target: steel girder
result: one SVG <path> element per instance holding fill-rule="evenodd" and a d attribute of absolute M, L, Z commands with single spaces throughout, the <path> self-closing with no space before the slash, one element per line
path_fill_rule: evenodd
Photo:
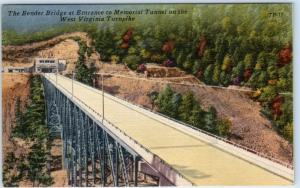
<path fill-rule="evenodd" d="M 51 82 L 44 78 L 43 79 L 44 91 L 45 95 L 47 114 L 46 122 L 52 132 L 50 134 L 57 134 L 59 132 L 63 142 L 62 155 L 63 167 L 67 170 L 69 185 L 74 186 L 138 186 L 138 164 L 139 156 L 124 143 L 112 136 L 112 134 L 104 129 L 101 123 L 88 115 L 74 102 L 72 98 L 67 97 L 64 93 L 57 89 Z"/>

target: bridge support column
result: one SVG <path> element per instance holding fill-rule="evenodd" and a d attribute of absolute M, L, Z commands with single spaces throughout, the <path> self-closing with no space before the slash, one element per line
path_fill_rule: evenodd
<path fill-rule="evenodd" d="M 137 187 L 138 183 L 138 161 L 139 161 L 138 157 L 135 156 L 134 159 L 134 186 Z"/>

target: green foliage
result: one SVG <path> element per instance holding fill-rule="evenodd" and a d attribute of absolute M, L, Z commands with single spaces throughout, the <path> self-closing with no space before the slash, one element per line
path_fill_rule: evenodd
<path fill-rule="evenodd" d="M 17 99 L 16 108 L 16 125 L 12 131 L 12 136 L 14 137 L 18 137 L 23 139 L 32 140 L 38 140 L 44 138 L 48 131 L 46 126 L 45 125 L 45 108 L 43 91 L 41 88 L 41 78 L 38 76 L 34 76 L 30 78 L 31 86 L 31 102 L 27 109 L 24 113 L 20 111 L 20 106 L 18 101 Z"/>
<path fill-rule="evenodd" d="M 246 54 L 246 55 L 243 61 L 245 66 L 245 68 L 247 68 L 248 70 L 248 68 L 252 69 L 254 65 L 254 62 L 252 54 Z"/>
<path fill-rule="evenodd" d="M 155 103 L 158 107 L 160 112 L 164 114 L 173 118 L 175 118 L 177 117 L 178 105 L 180 102 L 180 96 L 177 96 L 178 98 L 175 97 L 175 93 L 169 85 L 167 85 L 162 92 L 160 92 L 155 102 Z"/>
<path fill-rule="evenodd" d="M 9 186 L 17 186 L 19 181 L 23 180 L 28 179 L 33 183 L 33 186 L 37 186 L 41 185 L 46 186 L 50 186 L 53 182 L 52 177 L 47 174 L 46 169 L 46 157 L 47 157 L 49 148 L 46 148 L 49 132 L 48 128 L 45 124 L 45 110 L 44 93 L 43 93 L 41 77 L 37 75 L 30 77 L 30 103 L 24 112 L 21 110 L 20 99 L 17 99 L 16 104 L 16 125 L 12 131 L 12 138 L 16 137 L 33 144 L 32 145 L 30 153 L 25 156 L 21 156 L 17 158 L 12 154 L 10 152 L 6 157 L 4 164 L 6 170 L 4 172 L 5 184 Z M 14 175 L 13 171 L 17 171 L 18 173 Z"/>
<path fill-rule="evenodd" d="M 91 32 L 95 30 L 95 25 L 89 24 L 83 24 L 76 23 L 72 24 L 65 24 L 50 28 L 46 28 L 45 30 L 41 31 L 34 32 L 29 34 L 27 33 L 17 33 L 16 31 L 12 30 L 7 30 L 3 31 L 2 36 L 2 44 L 5 45 L 21 45 L 27 43 L 37 42 L 45 40 L 50 39 L 59 35 L 72 32 L 77 31 Z"/>
<path fill-rule="evenodd" d="M 212 64 L 208 66 L 207 67 L 205 70 L 204 74 L 204 78 L 205 82 L 211 84 L 212 82 L 213 69 L 214 69 L 213 65 Z"/>
<path fill-rule="evenodd" d="M 203 117 L 205 113 L 205 112 L 198 103 L 194 103 L 193 106 L 191 113 L 190 112 L 190 117 L 188 118 L 188 122 L 192 125 L 198 128 L 203 129 L 203 128 L 205 124 L 204 119 L 203 121 Z"/>
<path fill-rule="evenodd" d="M 103 61 L 110 61 L 110 59 L 112 55 L 116 55 L 116 49 L 120 47 L 118 46 L 116 46 L 117 40 L 115 32 L 108 28 L 104 29 L 101 29 L 96 32 L 92 33 L 92 37 L 93 37 L 95 41 L 94 45 L 97 52 L 100 54 L 102 62 Z"/>
<path fill-rule="evenodd" d="M 118 57 L 118 62 L 126 64 L 131 70 L 136 70 L 140 63 L 161 63 L 168 58 L 174 61 L 178 67 L 189 73 L 193 73 L 206 84 L 228 86 L 233 84 L 250 87 L 256 90 L 262 88 L 263 92 L 259 99 L 265 111 L 272 119 L 271 103 L 277 93 L 284 92 L 293 92 L 293 76 L 292 61 L 279 65 L 280 53 L 292 40 L 292 6 L 288 4 L 270 4 L 266 5 L 256 4 L 237 4 L 233 6 L 225 5 L 216 5 L 198 6 L 187 4 L 177 6 L 188 11 L 187 15 L 170 15 L 166 16 L 156 15 L 146 18 L 142 16 L 129 24 L 123 22 L 111 24 L 104 23 L 92 24 L 68 24 L 44 31 L 29 34 L 27 33 L 21 34 L 14 31 L 3 31 L 3 45 L 14 44 L 23 44 L 27 42 L 40 41 L 64 33 L 76 31 L 86 31 L 92 39 L 93 46 L 100 55 L 102 61 L 111 61 L 111 57 Z M 92 50 L 82 43 L 79 52 L 80 56 L 77 65 L 78 80 L 91 85 L 93 72 L 85 64 L 85 55 L 89 56 Z M 268 12 L 286 12 L 283 16 L 276 19 L 270 18 Z M 164 44 L 172 40 L 172 49 L 167 53 L 163 48 Z M 280 128 L 287 124 L 285 120 L 280 123 Z M 170 5 L 158 5 L 167 9 Z M 203 39 L 201 44 L 199 38 Z M 132 33 L 128 34 L 129 29 Z"/>
<path fill-rule="evenodd" d="M 3 183 L 5 187 L 17 187 L 21 179 L 19 175 L 18 174 L 14 174 L 11 172 L 15 169 L 18 162 L 18 160 L 13 152 L 8 152 L 5 158 L 3 165 Z"/>
<path fill-rule="evenodd" d="M 155 104 L 159 112 L 164 114 L 170 117 L 174 118 L 191 125 L 198 128 L 220 136 L 225 137 L 230 133 L 231 122 L 227 119 L 222 119 L 218 120 L 216 109 L 213 107 L 211 107 L 206 111 L 202 109 L 199 103 L 195 98 L 192 92 L 188 92 L 181 96 L 181 94 L 174 92 L 168 84 L 158 95 L 154 92 L 148 96 L 155 98 Z"/>
<path fill-rule="evenodd" d="M 207 112 L 204 116 L 203 118 L 205 123 L 204 130 L 205 130 L 212 133 L 217 134 L 216 122 L 217 120 L 217 113 L 215 108 L 214 107 L 210 107 Z"/>
<path fill-rule="evenodd" d="M 288 123 L 288 124 L 284 126 L 283 131 L 283 135 L 289 142 L 293 143 L 293 125 L 292 123 Z"/>
<path fill-rule="evenodd" d="M 192 92 L 187 92 L 187 93 L 183 95 L 181 104 L 179 108 L 179 116 L 180 120 L 182 120 L 184 122 L 189 122 L 190 124 L 189 117 L 190 119 L 191 110 L 193 109 L 195 102 L 196 104 L 196 98 L 195 100 L 194 96 Z"/>
<path fill-rule="evenodd" d="M 80 41 L 77 41 L 79 45 L 79 50 L 78 52 L 79 56 L 78 60 L 76 64 L 75 71 L 75 79 L 76 79 L 81 82 L 89 85 L 93 85 L 93 80 L 97 71 L 97 70 L 94 63 L 91 64 L 90 68 L 88 68 L 85 62 L 86 62 L 86 57 L 85 59 L 86 52 L 88 55 L 88 49 L 91 49 L 87 47 L 86 43 L 82 42 L 84 41 L 78 40 Z"/>
<path fill-rule="evenodd" d="M 229 134 L 230 130 L 230 129 L 232 126 L 232 124 L 230 120 L 226 118 L 225 119 L 221 119 L 217 121 L 217 124 L 218 134 L 222 136 L 227 136 Z"/>
<path fill-rule="evenodd" d="M 126 56 L 123 60 L 123 63 L 127 65 L 130 69 L 135 70 L 139 67 L 138 66 L 141 62 L 141 58 L 139 56 L 135 55 L 130 55 Z"/>
<path fill-rule="evenodd" d="M 221 72 L 221 69 L 219 64 L 217 64 L 214 68 L 213 74 L 212 81 L 215 85 L 217 85 L 221 82 L 219 80 Z"/>
<path fill-rule="evenodd" d="M 267 102 L 271 101 L 277 96 L 277 92 L 276 87 L 272 86 L 268 86 L 264 88 L 263 87 L 263 91 L 259 98 L 259 101 L 263 102 Z"/>
<path fill-rule="evenodd" d="M 27 158 L 28 162 L 28 177 L 31 182 L 33 182 L 33 186 L 39 186 L 40 182 L 41 183 L 46 186 L 48 186 L 52 184 L 53 182 L 52 178 L 48 175 L 45 168 L 47 160 L 46 155 L 47 154 L 46 152 L 45 145 L 40 142 L 37 142 L 32 145 L 30 153 L 29 153 Z M 37 185 L 35 184 L 37 181 Z"/>
<path fill-rule="evenodd" d="M 230 71 L 231 67 L 233 63 L 231 57 L 228 55 L 227 54 L 224 58 L 222 66 L 222 71 Z"/>

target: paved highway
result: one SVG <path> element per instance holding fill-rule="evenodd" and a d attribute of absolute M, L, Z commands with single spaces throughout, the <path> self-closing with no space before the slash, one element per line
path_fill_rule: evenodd
<path fill-rule="evenodd" d="M 229 153 L 203 140 L 166 124 L 142 112 L 120 103 L 105 95 L 104 100 L 105 109 L 104 114 L 105 118 L 145 147 L 165 161 L 196 185 L 289 185 L 293 182 L 286 179 L 236 156 Z M 100 114 L 102 114 L 102 98 L 101 91 L 96 92 L 74 81 L 73 87 L 74 95 Z M 72 80 L 58 75 L 57 80 L 58 85 L 68 91 L 72 93 Z M 48 74 L 54 84 L 56 83 L 56 78 L 55 74 Z"/>

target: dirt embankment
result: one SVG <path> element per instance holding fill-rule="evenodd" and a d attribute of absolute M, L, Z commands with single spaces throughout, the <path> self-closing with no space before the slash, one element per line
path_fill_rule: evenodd
<path fill-rule="evenodd" d="M 78 51 L 79 47 L 76 41 L 73 40 L 72 37 L 79 37 L 81 40 L 86 42 L 89 47 L 91 44 L 91 39 L 87 35 L 87 33 L 81 32 L 72 33 L 61 35 L 45 41 L 37 42 L 32 43 L 18 46 L 12 46 L 10 45 L 2 47 L 3 53 L 3 66 L 23 67 L 27 67 L 32 66 L 34 62 L 34 58 L 40 57 L 49 58 L 54 58 L 63 59 L 67 60 L 67 70 L 73 71 L 75 67 L 75 64 L 78 58 Z M 90 59 L 94 58 L 98 55 L 93 53 Z M 93 60 L 97 62 L 97 59 Z"/>
<path fill-rule="evenodd" d="M 16 152 L 15 153 L 15 154 L 21 152 L 22 148 L 15 148 L 15 147 L 10 138 L 12 128 L 15 126 L 15 114 L 16 100 L 19 96 L 21 102 L 21 106 L 23 109 L 28 100 L 30 93 L 30 85 L 29 81 L 30 75 L 28 74 L 4 74 L 6 73 L 2 74 L 2 119 L 2 126 L 3 134 L 2 132 L 3 152 L 3 156 L 5 156 L 7 152 L 12 151 Z"/>
<path fill-rule="evenodd" d="M 175 91 L 182 93 L 189 91 L 193 91 L 193 92 L 204 108 L 211 106 L 215 107 L 220 117 L 229 117 L 233 124 L 231 131 L 232 136 L 229 139 L 237 143 L 280 160 L 281 161 L 291 164 L 293 160 L 292 152 L 293 150 L 291 144 L 276 133 L 272 128 L 271 122 L 261 115 L 260 112 L 261 106 L 249 98 L 244 92 L 204 87 L 197 87 L 174 84 L 170 84 Z M 153 82 L 153 78 L 148 81 L 125 77 L 107 76 L 105 78 L 104 87 L 108 92 L 132 102 L 143 106 L 152 109 L 151 99 L 147 95 L 152 91 L 160 91 L 164 88 L 166 84 L 162 83 Z"/>
<path fill-rule="evenodd" d="M 80 37 L 82 41 L 86 41 L 89 45 L 91 42 L 89 38 L 88 39 L 87 33 L 81 32 L 73 32 L 75 33 L 70 33 L 61 35 L 48 40 L 21 45 L 17 46 L 10 45 L 4 46 L 2 47 L 3 57 L 4 60 L 13 60 L 17 58 L 24 58 L 24 56 L 28 55 L 32 55 L 41 50 L 46 48 L 51 47 L 71 37 Z"/>

